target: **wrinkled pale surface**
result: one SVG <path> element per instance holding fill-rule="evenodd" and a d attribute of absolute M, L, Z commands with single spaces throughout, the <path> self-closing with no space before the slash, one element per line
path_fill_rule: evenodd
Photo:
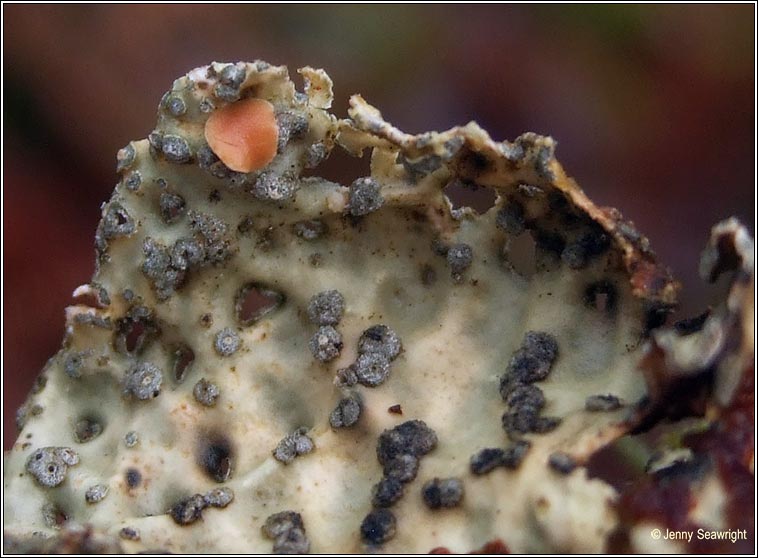
<path fill-rule="evenodd" d="M 508 163 L 498 145 L 474 124 L 432 137 L 425 146 L 384 123 L 376 110 L 354 98 L 351 122 L 330 116 L 331 82 L 322 72 L 305 68 L 307 101 L 297 98 L 284 68 L 250 65 L 242 88 L 272 103 L 276 111 L 291 107 L 308 115 L 310 127 L 305 137 L 291 141 L 266 169 L 300 175 L 308 146 L 320 140 L 331 149 L 335 137 L 352 152 L 373 146 L 372 174 L 380 183 L 385 206 L 356 223 L 343 216 L 349 187 L 318 178 L 298 179 L 295 200 L 265 201 L 191 164 L 179 165 L 151 153 L 146 140 L 134 142 L 135 161 L 125 172 L 140 171 L 143 181 L 136 192 L 119 183 L 113 195 L 135 221 L 134 233 L 108 240 L 108 261 L 102 261 L 93 280 L 107 290 L 111 303 L 103 308 L 68 307 L 65 346 L 46 366 L 47 386 L 29 402 L 43 406 L 42 414 L 30 416 L 6 462 L 4 508 L 6 533 L 19 536 L 56 534 L 43 520 L 42 507 L 52 501 L 73 521 L 117 537 L 122 526 L 140 529 L 141 541 L 120 541 L 125 550 L 162 549 L 174 552 L 271 552 L 272 544 L 259 529 L 269 514 L 289 509 L 301 513 L 313 553 L 365 551 L 358 532 L 361 521 L 370 510 L 371 488 L 383 475 L 374 450 L 379 433 L 409 419 L 422 419 L 438 434 L 439 446 L 422 460 L 417 480 L 407 485 L 404 498 L 392 508 L 397 517 L 397 535 L 380 549 L 389 552 L 426 552 L 440 545 L 462 553 L 499 537 L 515 552 L 599 552 L 615 523 L 612 489 L 599 480 L 588 480 L 582 466 L 566 477 L 550 471 L 545 463 L 552 451 L 566 451 L 580 460 L 624 431 L 633 406 L 645 395 L 644 381 L 636 366 L 644 319 L 644 301 L 633 295 L 622 257 L 631 249 L 616 238 L 611 249 L 578 271 L 537 250 L 537 271 L 531 278 L 518 275 L 500 260 L 508 235 L 495 226 L 495 215 L 521 182 L 551 190 L 554 182 L 582 203 L 589 203 L 552 157 L 538 161 L 553 140 L 537 137 L 518 162 Z M 544 415 L 563 417 L 563 424 L 550 434 L 526 436 L 534 445 L 518 471 L 499 469 L 477 478 L 469 472 L 469 459 L 478 449 L 507 445 L 500 418 L 506 409 L 497 388 L 511 356 L 529 330 L 550 332 L 558 340 L 559 356 L 548 379 L 539 384 L 548 400 Z M 168 246 L 191 233 L 186 215 L 166 225 L 159 212 L 160 178 L 194 210 L 212 214 L 228 225 L 232 254 L 223 264 L 191 270 L 185 284 L 166 300 L 159 300 L 141 269 L 144 239 L 149 236 Z M 334 431 L 328 416 L 342 395 L 332 382 L 336 371 L 354 361 L 360 332 L 377 323 L 388 324 L 401 337 L 404 349 L 385 384 L 361 389 L 365 409 L 356 427 Z M 467 210 L 454 219 L 442 190 L 453 177 L 454 163 L 414 181 L 394 159 L 401 149 L 412 159 L 426 153 L 443 153 L 446 140 L 463 137 L 467 148 L 495 162 L 476 182 L 496 189 L 502 197 L 484 216 Z M 226 509 L 205 509 L 202 521 L 179 527 L 165 512 L 181 498 L 219 486 L 197 463 L 198 449 L 209 437 L 225 437 L 234 448 L 232 477 L 223 484 L 234 489 L 235 499 Z M 112 330 L 77 322 L 76 314 L 89 313 L 115 321 L 128 311 L 123 289 L 131 289 L 157 317 L 161 335 L 136 357 L 115 352 Z M 344 294 L 346 310 L 338 326 L 345 345 L 339 358 L 324 365 L 312 358 L 307 342 L 316 329 L 305 312 L 311 296 L 332 288 Z M 197 106 L 212 91 L 213 80 L 200 68 L 174 83 L 174 91 L 185 99 L 188 112 L 178 119 L 162 111 L 157 130 L 184 137 L 194 152 L 202 143 L 206 115 Z M 78 451 L 80 462 L 56 489 L 41 489 L 23 467 L 34 448 L 65 445 Z M 257 322 L 242 328 L 235 317 L 235 293 L 253 281 L 285 294 L 286 303 Z M 127 368 L 145 360 L 163 369 L 162 393 L 148 402 L 123 397 L 121 383 Z M 423 505 L 420 486 L 433 477 L 461 477 L 466 493 L 460 508 L 432 512 Z M 453 281 L 446 261 L 431 250 L 434 238 L 472 245 L 474 258 L 460 283 Z M 302 426 L 308 427 L 316 449 L 285 466 L 270 455 L 281 438 Z M 617 312 L 610 314 L 584 304 L 583 296 L 588 283 L 610 280 L 618 290 Z M 85 414 L 100 418 L 105 431 L 92 441 L 80 445 L 73 438 L 73 425 Z M 221 358 L 214 349 L 215 334 L 227 326 L 237 331 L 243 344 L 235 354 Z M 179 342 L 191 348 L 196 356 L 181 384 L 172 377 L 173 352 Z M 611 413 L 586 413 L 583 405 L 587 396 L 610 393 L 626 404 Z M 293 234 L 292 223 L 320 217 L 329 233 L 310 242 Z M 203 377 L 220 387 L 216 406 L 207 408 L 193 399 L 193 385 Z M 78 379 L 67 376 L 62 368 L 68 353 L 89 351 Z M 84 501 L 88 486 L 108 484 L 109 496 L 94 506 Z M 544 195 L 531 201 L 525 211 L 539 221 L 547 210 Z M 132 466 L 143 474 L 139 488 L 127 489 L 124 473 Z M 139 433 L 140 443 L 128 449 L 122 440 L 129 430 Z M 424 267 L 435 271 L 436 281 L 426 286 L 421 279 Z M 237 225 L 249 216 L 254 224 L 249 232 L 239 233 Z M 402 405 L 402 417 L 386 410 L 394 404 Z M 210 328 L 200 324 L 204 314 L 213 316 Z M 222 200 L 208 201 L 215 189 Z"/>

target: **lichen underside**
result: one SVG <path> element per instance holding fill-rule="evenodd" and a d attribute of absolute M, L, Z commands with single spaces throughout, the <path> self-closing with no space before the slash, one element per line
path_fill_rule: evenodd
<path fill-rule="evenodd" d="M 119 180 L 96 234 L 97 266 L 91 283 L 76 290 L 81 302 L 67 308 L 64 346 L 48 363 L 19 416 L 21 435 L 5 459 L 5 533 L 10 542 L 58 540 L 77 525 L 124 552 L 157 549 L 173 552 L 426 552 L 439 547 L 462 553 L 499 539 L 513 552 L 602 552 L 619 524 L 615 490 L 600 479 L 589 479 L 584 465 L 595 451 L 644 422 L 657 407 L 671 378 L 638 367 L 650 350 L 650 335 L 674 305 L 678 285 L 656 260 L 646 240 L 616 210 L 596 207 L 555 161 L 553 139 L 526 133 L 513 142 L 494 142 L 475 122 L 440 133 L 407 135 L 385 122 L 377 110 L 355 95 L 346 120 L 330 114 L 332 80 L 321 70 L 303 68 L 304 92 L 297 92 L 285 68 L 260 62 L 207 65 L 177 80 L 161 102 L 156 131 L 118 152 Z M 254 97 L 271 103 L 278 128 L 274 160 L 247 173 L 232 171 L 207 144 L 205 124 L 212 113 Z M 371 158 L 371 172 L 346 186 L 319 177 L 319 164 L 335 150 Z M 483 214 L 450 205 L 444 189 L 453 182 L 494 191 L 495 204 Z M 250 292 L 266 301 L 251 315 L 244 308 Z M 519 245 L 534 246 L 525 268 Z M 728 403 L 740 379 L 721 389 Z"/>

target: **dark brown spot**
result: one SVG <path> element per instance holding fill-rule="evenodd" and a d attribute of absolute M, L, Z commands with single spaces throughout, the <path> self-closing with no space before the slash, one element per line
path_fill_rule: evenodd
<path fill-rule="evenodd" d="M 183 381 L 186 375 L 187 369 L 192 363 L 194 361 L 195 357 L 193 350 L 186 345 L 182 344 L 175 349 L 173 354 L 174 358 L 173 372 L 175 380 L 179 383 Z"/>
<path fill-rule="evenodd" d="M 126 482 L 129 489 L 137 488 L 140 484 L 142 479 L 142 475 L 137 469 L 133 468 L 129 468 L 126 472 L 125 477 Z"/>
<path fill-rule="evenodd" d="M 209 477 L 218 482 L 223 482 L 227 480 L 231 477 L 233 470 L 234 451 L 231 443 L 226 437 L 219 433 L 214 433 L 209 436 L 202 438 L 199 445 L 198 452 L 198 464 L 206 473 Z"/>
<path fill-rule="evenodd" d="M 548 197 L 548 204 L 551 211 L 558 213 L 565 213 L 568 209 L 569 204 L 566 196 L 562 192 L 554 191 L 549 192 Z"/>
<path fill-rule="evenodd" d="M 396 404 L 389 407 L 388 410 L 389 413 L 402 415 L 403 413 L 402 408 L 400 404 Z"/>
<path fill-rule="evenodd" d="M 130 353 L 134 352 L 138 345 L 138 343 L 145 333 L 145 327 L 143 323 L 139 322 L 135 322 L 129 329 L 126 335 L 126 350 Z"/>
<path fill-rule="evenodd" d="M 152 312 L 147 308 L 143 306 L 135 306 L 129 310 L 125 316 L 116 321 L 116 325 L 114 341 L 114 347 L 118 352 L 132 355 L 142 353 L 148 346 L 150 342 L 157 338 L 160 334 L 160 330 Z"/>
<path fill-rule="evenodd" d="M 564 237 L 558 233 L 550 230 L 534 228 L 533 230 L 534 238 L 537 248 L 543 251 L 554 254 L 560 257 L 566 246 L 566 241 Z"/>
<path fill-rule="evenodd" d="M 254 324 L 268 314 L 276 310 L 285 303 L 286 298 L 283 294 L 272 289 L 260 283 L 252 282 L 243 286 L 238 292 L 235 301 L 235 309 L 238 321 L 243 326 L 248 326 Z"/>
<path fill-rule="evenodd" d="M 68 518 L 65 512 L 59 508 L 56 508 L 55 518 L 54 516 L 55 525 L 60 526 L 64 524 L 68 519 Z"/>
<path fill-rule="evenodd" d="M 462 149 L 459 157 L 457 163 L 459 173 L 466 178 L 473 179 L 490 170 L 493 165 L 491 160 L 485 155 L 479 152 L 474 151 L 470 149 Z"/>

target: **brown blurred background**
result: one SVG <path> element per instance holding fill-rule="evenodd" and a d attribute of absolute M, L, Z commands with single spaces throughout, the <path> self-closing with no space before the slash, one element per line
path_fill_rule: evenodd
<path fill-rule="evenodd" d="M 63 332 L 63 311 L 75 286 L 88 282 L 94 268 L 93 238 L 101 204 L 114 188 L 115 151 L 132 139 L 143 138 L 152 130 L 158 101 L 175 77 L 209 61 L 265 60 L 295 69 L 306 64 L 325 68 L 336 82 L 335 114 L 345 116 L 349 94 L 359 93 L 381 109 L 388 120 L 411 133 L 444 128 L 476 119 L 496 140 L 512 139 L 526 130 L 552 135 L 559 142 L 557 157 L 596 203 L 616 206 L 650 237 L 653 247 L 683 283 L 682 314 L 693 314 L 717 299 L 718 287 L 701 285 L 696 264 L 712 223 L 734 214 L 754 228 L 754 5 L 473 6 L 310 6 L 3 5 L 4 10 L 4 220 L 3 367 L 5 449 L 16 437 L 13 416 L 39 370 L 59 346 Z"/>

